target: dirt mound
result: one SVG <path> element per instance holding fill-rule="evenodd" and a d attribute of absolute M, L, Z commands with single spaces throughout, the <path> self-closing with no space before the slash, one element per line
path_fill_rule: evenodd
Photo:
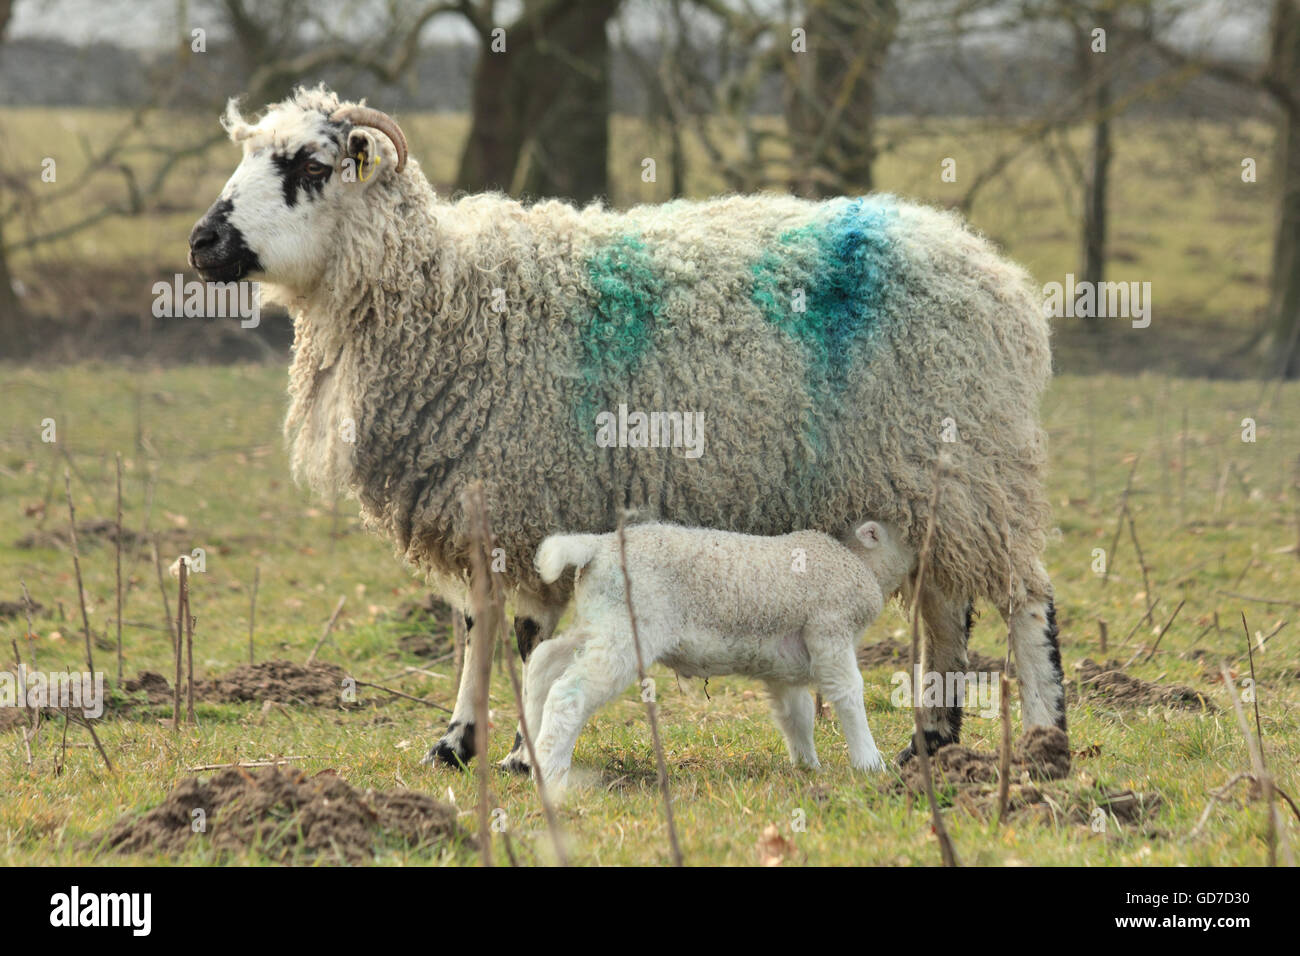
<path fill-rule="evenodd" d="M 1068 776 L 1070 768 L 1070 754 L 1067 734 L 1056 727 L 1032 727 L 1013 747 L 1011 773 L 1013 779 L 1020 779 L 1026 775 L 1032 780 L 1053 780 Z M 937 782 L 961 785 L 996 783 L 998 778 L 999 758 L 997 754 L 985 754 L 959 744 L 950 744 L 940 749 L 931 759 Z M 919 759 L 912 759 L 902 768 L 903 786 L 915 793 L 924 793 L 925 787 Z"/>
<path fill-rule="evenodd" d="M 116 522 L 108 519 L 87 519 L 77 524 L 77 536 L 79 548 L 91 547 L 102 543 L 111 545 L 116 542 Z M 26 550 L 38 548 L 66 548 L 71 544 L 67 527 L 56 527 L 49 529 L 38 529 L 31 531 L 15 541 L 15 547 Z M 172 528 L 159 531 L 159 538 L 164 545 L 171 546 L 188 543 L 193 534 L 188 530 Z M 153 537 L 127 527 L 122 527 L 123 548 L 128 550 L 146 545 Z"/>
<path fill-rule="evenodd" d="M 406 602 L 399 606 L 396 616 L 413 629 L 399 639 L 398 645 L 401 651 L 416 657 L 434 658 L 453 654 L 454 648 L 452 617 L 454 612 L 450 606 L 431 593 L 418 601 Z"/>
<path fill-rule="evenodd" d="M 405 602 L 398 607 L 397 615 L 405 620 L 418 621 L 425 620 L 450 630 L 453 610 L 449 605 L 432 593 L 417 601 Z"/>
<path fill-rule="evenodd" d="M 1054 786 L 1030 783 L 1012 783 L 1008 793 L 1008 817 L 1047 825 L 1072 824 L 1107 834 L 1122 835 L 1113 829 L 1112 824 L 1135 828 L 1143 837 L 1158 838 L 1167 836 L 1150 825 L 1162 802 L 1158 794 L 1137 792 L 1128 789 L 1111 790 L 1099 785 L 1076 788 L 1063 785 Z M 997 787 L 972 786 L 957 790 L 951 804 L 985 820 L 995 819 L 998 811 Z"/>
<path fill-rule="evenodd" d="M 27 608 L 25 602 L 19 601 L 0 601 L 0 618 L 23 617 L 27 612 Z M 34 602 L 31 611 L 33 617 L 43 612 L 44 608 L 41 604 Z"/>
<path fill-rule="evenodd" d="M 1162 802 L 1158 794 L 1110 789 L 1083 773 L 1078 781 L 1067 781 L 1071 767 L 1067 735 L 1057 728 L 1033 727 L 1014 745 L 1008 796 L 1008 816 L 1048 824 L 1071 823 L 1109 833 L 1111 822 L 1135 827 L 1146 836 L 1162 836 L 1149 824 Z M 955 744 L 942 748 L 931 759 L 936 781 L 936 795 L 941 804 L 961 808 L 985 820 L 992 820 L 998 813 L 998 757 Z M 926 792 L 919 761 L 913 758 L 903 767 L 902 782 L 894 790 L 919 797 Z"/>
<path fill-rule="evenodd" d="M 433 659 L 442 657 L 454 653 L 454 642 L 450 634 L 444 635 L 416 633 L 403 635 L 398 642 L 398 646 L 402 652 L 418 657 Z"/>
<path fill-rule="evenodd" d="M 177 785 L 160 805 L 141 815 L 124 816 L 101 838 L 104 845 L 119 853 L 181 854 L 197 839 L 206 840 L 218 853 L 254 850 L 280 862 L 319 858 L 342 863 L 368 863 L 380 847 L 393 844 L 414 848 L 472 846 L 472 839 L 458 827 L 455 808 L 415 791 L 360 791 L 329 770 L 309 777 L 297 770 L 227 768 L 209 779 L 189 778 Z M 195 821 L 202 819 L 202 833 L 195 833 Z"/>
<path fill-rule="evenodd" d="M 170 703 L 173 698 L 171 686 L 163 675 L 148 671 L 141 671 L 136 678 L 127 679 L 123 682 L 122 689 L 131 695 L 142 691 L 145 695 L 146 701 L 149 705 L 154 705 Z"/>
<path fill-rule="evenodd" d="M 224 676 L 195 682 L 196 698 L 217 702 L 259 702 L 270 700 L 282 703 L 306 704 L 317 706 L 342 706 L 343 681 L 348 675 L 336 665 L 318 662 L 306 665 L 286 660 L 271 660 L 249 665 L 241 665 Z"/>
<path fill-rule="evenodd" d="M 858 649 L 858 659 L 860 666 L 869 668 L 895 666 L 905 670 L 908 665 L 910 650 L 902 645 L 890 640 L 887 639 L 863 645 Z"/>
<path fill-rule="evenodd" d="M 892 666 L 905 671 L 908 666 L 910 655 L 910 646 L 887 639 L 863 645 L 858 651 L 858 659 L 860 666 L 870 668 Z M 991 657 L 973 649 L 968 652 L 967 671 L 991 673 L 1001 673 L 1004 669 L 1004 662 L 1002 658 Z M 1008 672 L 1009 677 L 1015 675 L 1014 664 Z"/>
<path fill-rule="evenodd" d="M 1113 660 L 1101 665 L 1090 659 L 1085 659 L 1075 665 L 1077 673 L 1076 685 L 1081 695 L 1105 698 L 1118 704 L 1136 707 L 1158 705 L 1178 708 L 1203 710 L 1210 713 L 1217 713 L 1219 709 L 1205 693 L 1184 685 L 1153 683 L 1125 674 L 1121 663 Z"/>

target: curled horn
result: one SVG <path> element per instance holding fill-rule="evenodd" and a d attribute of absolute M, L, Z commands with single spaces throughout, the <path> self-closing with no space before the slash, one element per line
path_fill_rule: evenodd
<path fill-rule="evenodd" d="M 336 110 L 331 116 L 331 120 L 336 122 L 347 121 L 353 125 L 373 128 L 385 134 L 393 144 L 398 154 L 396 170 L 400 174 L 406 163 L 408 151 L 406 138 L 395 120 L 386 114 L 373 108 L 358 106 L 344 106 Z"/>

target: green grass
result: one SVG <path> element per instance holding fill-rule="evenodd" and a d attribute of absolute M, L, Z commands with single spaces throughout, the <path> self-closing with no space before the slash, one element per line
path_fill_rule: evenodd
<path fill-rule="evenodd" d="M 1069 789 L 1086 795 L 1093 783 L 1161 794 L 1152 837 L 1112 825 L 1107 832 L 1021 820 L 999 831 L 957 807 L 946 816 L 963 862 L 1104 865 L 1190 864 L 1255 865 L 1265 861 L 1264 809 L 1235 799 L 1217 805 L 1201 838 L 1185 842 L 1214 789 L 1249 762 L 1225 692 L 1199 661 L 1178 656 L 1219 612 L 1224 631 L 1201 639 L 1211 665 L 1244 651 L 1239 612 L 1265 634 L 1295 608 L 1245 603 L 1216 591 L 1298 600 L 1297 519 L 1294 418 L 1300 387 L 1288 385 L 1270 402 L 1258 385 L 1143 377 L 1058 378 L 1044 404 L 1052 455 L 1050 491 L 1060 532 L 1047 555 L 1057 594 L 1067 672 L 1083 657 L 1099 658 L 1096 619 L 1109 621 L 1112 650 L 1143 613 L 1143 583 L 1126 534 L 1105 587 L 1091 569 L 1094 548 L 1109 548 L 1117 501 L 1135 454 L 1141 454 L 1132 500 L 1162 622 L 1180 599 L 1188 602 L 1153 660 L 1129 668 L 1136 676 L 1191 685 L 1210 694 L 1221 713 L 1126 708 L 1086 698 L 1070 711 L 1072 747 L 1100 746 L 1099 756 L 1077 760 Z M 14 600 L 20 578 L 46 608 L 35 623 L 38 666 L 80 668 L 82 645 L 71 555 L 60 549 L 20 549 L 14 543 L 42 522 L 47 530 L 67 523 L 61 473 L 70 458 L 79 518 L 112 517 L 114 451 L 124 453 L 127 526 L 143 526 L 149 481 L 155 487 L 151 528 L 173 530 L 175 545 L 207 549 L 207 572 L 195 577 L 196 669 L 202 676 L 223 673 L 246 659 L 250 582 L 258 566 L 257 656 L 304 659 L 341 594 L 349 600 L 329 645 L 320 654 L 361 679 L 397 682 L 407 692 L 450 703 L 455 692 L 448 665 L 434 665 L 436 677 L 392 678 L 410 659 L 396 649 L 408 627 L 389 613 L 424 592 L 382 541 L 363 532 L 347 502 L 336 513 L 291 485 L 279 430 L 285 400 L 283 369 L 265 366 L 134 371 L 89 365 L 45 370 L 5 367 L 0 388 L 0 599 Z M 123 862 L 86 844 L 122 814 L 152 807 L 195 765 L 294 753 L 309 772 L 332 767 L 357 787 L 393 788 L 404 783 L 445 799 L 450 791 L 473 829 L 476 775 L 419 766 L 418 758 L 443 729 L 444 714 L 415 704 L 381 699 L 357 711 L 202 705 L 197 728 L 170 731 L 166 709 L 96 725 L 118 773 L 107 774 L 84 729 L 72 728 L 65 769 L 55 775 L 59 727 L 47 726 L 28 767 L 17 733 L 0 734 L 0 864 Z M 770 823 L 795 840 L 795 863 L 935 864 L 939 857 L 924 809 L 887 790 L 891 779 L 852 775 L 835 720 L 818 721 L 817 744 L 825 769 L 820 775 L 792 770 L 755 682 L 731 678 L 680 682 L 657 668 L 660 715 L 683 851 L 689 863 L 753 864 L 759 834 Z M 574 756 L 578 787 L 560 813 L 577 862 L 609 864 L 665 863 L 667 846 L 645 716 L 631 691 L 592 720 Z M 1300 715 L 1293 621 L 1259 654 L 1260 703 L 1270 764 L 1288 793 L 1299 791 Z M 492 772 L 493 804 L 505 810 L 522 859 L 549 859 L 549 842 L 531 783 Z M 112 545 L 84 543 L 81 561 L 93 629 L 112 634 L 114 570 Z M 868 719 L 883 751 L 894 753 L 909 735 L 910 713 L 891 706 L 889 668 L 867 672 Z M 124 620 L 159 626 L 162 612 L 148 555 L 131 554 Z M 146 668 L 169 673 L 170 652 L 162 630 L 126 627 L 127 675 Z M 507 678 L 494 677 L 492 760 L 503 756 L 513 737 L 514 705 Z M 985 607 L 972 642 L 976 650 L 1000 655 L 1004 638 L 997 613 Z M 997 747 L 998 721 L 969 716 L 963 741 L 985 751 Z M 876 641 L 905 627 L 898 609 L 890 608 L 865 637 Z M 390 848 L 382 861 L 438 864 L 443 858 Z M 1258 421 L 1258 442 L 1240 441 L 1242 417 Z M 44 418 L 56 419 L 58 444 L 39 441 Z M 1119 658 L 1155 642 L 1145 626 Z M 113 674 L 113 652 L 96 648 L 96 666 Z M 22 644 L 21 618 L 0 625 Z M 806 815 L 806 832 L 790 832 L 796 810 Z M 181 862 L 209 862 L 198 848 Z"/>

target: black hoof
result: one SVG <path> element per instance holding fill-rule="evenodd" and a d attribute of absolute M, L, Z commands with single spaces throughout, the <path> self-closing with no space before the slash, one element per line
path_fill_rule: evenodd
<path fill-rule="evenodd" d="M 499 767 L 505 771 L 523 774 L 530 774 L 531 768 L 523 742 L 521 734 L 517 731 L 514 745 L 508 755 L 499 762 Z"/>
<path fill-rule="evenodd" d="M 475 727 L 473 723 L 463 724 L 454 720 L 449 726 L 445 735 L 430 749 L 421 762 L 428 765 L 442 764 L 454 767 L 466 767 L 475 755 Z"/>
<path fill-rule="evenodd" d="M 928 755 L 932 756 L 941 748 L 956 741 L 936 731 L 925 731 L 926 750 Z M 895 759 L 896 764 L 901 767 L 917 756 L 914 737 L 903 750 L 899 752 Z"/>
<path fill-rule="evenodd" d="M 527 760 L 526 756 L 510 754 L 499 763 L 502 770 L 525 775 L 531 774 L 531 767 Z"/>

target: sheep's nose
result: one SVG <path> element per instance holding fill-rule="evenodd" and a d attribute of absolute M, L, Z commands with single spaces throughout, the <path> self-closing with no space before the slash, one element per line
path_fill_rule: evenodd
<path fill-rule="evenodd" d="M 216 244 L 219 237 L 217 231 L 212 227 L 201 221 L 194 226 L 189 238 L 189 243 L 192 250 L 201 250 Z"/>

